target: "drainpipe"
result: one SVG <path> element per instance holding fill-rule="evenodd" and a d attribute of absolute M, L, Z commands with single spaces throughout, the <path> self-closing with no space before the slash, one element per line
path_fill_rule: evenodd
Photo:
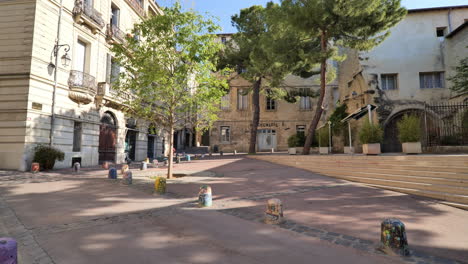
<path fill-rule="evenodd" d="M 448 26 L 449 32 L 447 33 L 451 33 L 452 32 L 451 17 L 451 13 L 452 9 L 450 8 L 448 12 Z"/>
<path fill-rule="evenodd" d="M 53 92 L 51 111 L 51 125 L 49 137 L 49 145 L 53 147 L 53 136 L 54 132 L 55 116 L 55 110 L 56 92 L 58 83 L 57 79 L 58 61 L 58 52 L 55 57 L 54 81 Z M 60 36 L 61 22 L 63 7 L 63 0 L 60 0 L 60 5 L 58 21 L 57 34 L 56 42 L 54 48 L 59 46 L 60 41 Z"/>

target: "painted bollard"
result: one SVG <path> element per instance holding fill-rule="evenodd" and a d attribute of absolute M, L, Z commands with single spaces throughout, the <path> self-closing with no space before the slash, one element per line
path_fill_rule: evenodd
<path fill-rule="evenodd" d="M 76 174 L 77 173 L 80 171 L 81 166 L 79 162 L 75 162 L 73 166 L 73 170 Z"/>
<path fill-rule="evenodd" d="M 186 158 L 188 162 L 191 161 L 191 156 L 189 155 L 187 155 Z"/>
<path fill-rule="evenodd" d="M 158 168 L 159 164 L 159 163 L 157 159 L 154 159 L 153 162 L 154 167 L 157 168 Z"/>
<path fill-rule="evenodd" d="M 109 169 L 109 162 L 103 162 L 102 164 L 102 168 L 105 169 Z"/>
<path fill-rule="evenodd" d="M 127 185 L 131 185 L 132 183 L 132 172 L 129 170 L 125 172 L 123 178 L 123 184 Z"/>
<path fill-rule="evenodd" d="M 224 153 L 222 152 L 224 151 L 220 151 L 220 156 L 223 156 Z"/>
<path fill-rule="evenodd" d="M 40 164 L 35 162 L 31 164 L 31 171 L 32 173 L 36 173 L 39 172 L 40 168 Z"/>
<path fill-rule="evenodd" d="M 265 212 L 265 223 L 270 224 L 279 224 L 283 222 L 283 206 L 281 200 L 275 198 L 273 199 L 269 199 L 267 202 L 267 208 Z"/>
<path fill-rule="evenodd" d="M 385 253 L 393 255 L 394 254 L 405 256 L 409 255 L 409 251 L 407 238 L 406 233 L 405 226 L 403 222 L 397 219 L 390 218 L 384 220 L 381 224 L 381 239 L 379 249 Z"/>
<path fill-rule="evenodd" d="M 212 205 L 212 190 L 210 186 L 204 185 L 200 187 L 200 190 L 198 194 L 198 206 L 201 207 L 208 207 Z"/>
<path fill-rule="evenodd" d="M 108 178 L 111 179 L 117 179 L 117 170 L 114 168 L 110 168 L 108 174 Z"/>
<path fill-rule="evenodd" d="M 140 170 L 147 170 L 147 164 L 149 163 L 145 162 L 142 162 L 140 168 Z"/>
<path fill-rule="evenodd" d="M 17 242 L 12 238 L 0 238 L 0 263 L 5 264 L 17 264 Z"/>
<path fill-rule="evenodd" d="M 127 171 L 129 170 L 129 166 L 127 164 L 123 164 L 125 165 L 122 165 L 121 172 L 122 175 L 124 175 L 126 171 Z"/>
<path fill-rule="evenodd" d="M 177 156 L 176 159 L 176 163 L 179 164 L 181 160 L 180 156 Z"/>
<path fill-rule="evenodd" d="M 165 194 L 166 192 L 166 178 L 162 177 L 156 177 L 155 182 L 155 192 L 159 194 Z"/>

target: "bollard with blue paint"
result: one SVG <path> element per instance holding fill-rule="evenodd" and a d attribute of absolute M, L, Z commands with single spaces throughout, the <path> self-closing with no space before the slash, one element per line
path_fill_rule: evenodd
<path fill-rule="evenodd" d="M 17 256 L 17 242 L 12 238 L 0 238 L 0 263 L 3 264 L 16 264 L 18 263 Z"/>
<path fill-rule="evenodd" d="M 79 162 L 75 162 L 73 166 L 73 169 L 75 173 L 78 173 L 80 170 L 81 166 Z"/>
<path fill-rule="evenodd" d="M 191 160 L 191 156 L 189 155 L 187 155 L 186 158 L 189 163 Z"/>
<path fill-rule="evenodd" d="M 207 185 L 204 185 L 200 187 L 200 190 L 198 194 L 198 206 L 201 207 L 210 207 L 212 204 L 212 191 L 211 187 Z"/>
<path fill-rule="evenodd" d="M 116 169 L 112 167 L 112 168 L 109 169 L 108 176 L 109 179 L 117 179 L 117 171 Z"/>
<path fill-rule="evenodd" d="M 131 185 L 132 183 L 132 173 L 129 169 L 128 171 L 126 171 L 123 177 L 123 184 L 127 185 Z"/>
<path fill-rule="evenodd" d="M 275 198 L 273 199 L 269 199 L 267 202 L 267 209 L 265 213 L 265 223 L 270 224 L 281 224 L 283 221 L 283 206 L 281 200 Z"/>
<path fill-rule="evenodd" d="M 398 219 L 389 218 L 384 220 L 381 224 L 381 238 L 380 245 L 378 249 L 382 251 L 387 254 L 394 255 L 400 255 L 405 256 L 409 255 L 409 251 L 408 244 L 405 227 L 404 223 Z"/>
<path fill-rule="evenodd" d="M 159 194 L 165 194 L 166 192 L 166 178 L 162 177 L 156 177 L 155 182 L 155 192 Z"/>
<path fill-rule="evenodd" d="M 147 170 L 147 164 L 149 163 L 145 162 L 142 162 L 140 168 L 140 170 Z"/>

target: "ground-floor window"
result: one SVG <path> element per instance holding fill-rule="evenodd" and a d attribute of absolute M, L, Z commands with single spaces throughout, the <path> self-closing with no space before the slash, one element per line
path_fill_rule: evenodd
<path fill-rule="evenodd" d="M 221 126 L 221 142 L 224 143 L 230 143 L 230 127 L 228 126 Z"/>

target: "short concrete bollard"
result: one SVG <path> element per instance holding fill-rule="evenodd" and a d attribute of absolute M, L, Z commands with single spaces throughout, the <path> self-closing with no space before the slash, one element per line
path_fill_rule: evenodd
<path fill-rule="evenodd" d="M 73 169 L 75 173 L 78 173 L 80 171 L 81 167 L 80 163 L 79 162 L 75 162 L 73 166 Z"/>
<path fill-rule="evenodd" d="M 237 155 L 237 150 L 234 150 L 233 155 Z"/>
<path fill-rule="evenodd" d="M 157 168 L 159 167 L 159 163 L 157 159 L 154 159 L 153 162 L 154 167 Z"/>
<path fill-rule="evenodd" d="M 381 240 L 380 245 L 378 249 L 382 251 L 387 254 L 394 255 L 394 254 L 399 255 L 405 256 L 409 255 L 409 251 L 407 238 L 404 223 L 397 219 L 388 218 L 384 220 L 381 224 Z"/>
<path fill-rule="evenodd" d="M 209 157 L 212 157 L 212 152 L 209 152 Z"/>
<path fill-rule="evenodd" d="M 122 165 L 121 172 L 122 175 L 124 175 L 126 171 L 127 171 L 129 170 L 129 166 L 127 164 L 123 164 L 125 165 Z"/>
<path fill-rule="evenodd" d="M 140 168 L 140 170 L 147 170 L 147 164 L 149 163 L 145 162 L 142 162 Z"/>
<path fill-rule="evenodd" d="M 222 152 L 224 151 L 220 151 L 220 156 L 223 156 L 224 153 Z"/>
<path fill-rule="evenodd" d="M 109 169 L 108 176 L 109 179 L 117 179 L 117 171 L 116 169 L 112 167 L 112 168 Z"/>
<path fill-rule="evenodd" d="M 4 237 L 0 238 L 0 263 L 5 264 L 17 264 L 17 242 L 12 238 L 2 238 Z"/>
<path fill-rule="evenodd" d="M 146 163 L 150 163 L 150 160 L 148 156 L 145 160 Z"/>
<path fill-rule="evenodd" d="M 155 182 L 155 192 L 159 194 L 165 194 L 166 192 L 166 178 L 162 177 L 156 177 Z"/>
<path fill-rule="evenodd" d="M 176 163 L 179 164 L 181 160 L 180 156 L 177 156 L 176 159 Z"/>
<path fill-rule="evenodd" d="M 105 169 L 109 169 L 109 162 L 103 162 L 102 164 L 102 168 Z"/>
<path fill-rule="evenodd" d="M 36 173 L 39 172 L 40 168 L 40 164 L 35 162 L 31 164 L 31 171 L 32 173 Z"/>
<path fill-rule="evenodd" d="M 270 153 L 274 153 L 274 148 L 271 148 L 271 149 Z"/>
<path fill-rule="evenodd" d="M 129 170 L 127 170 L 124 174 L 122 183 L 126 185 L 131 185 L 132 183 L 132 172 Z"/>
<path fill-rule="evenodd" d="M 273 199 L 269 199 L 267 202 L 267 209 L 265 213 L 265 223 L 270 224 L 281 224 L 283 221 L 283 206 L 281 200 L 275 198 Z"/>
<path fill-rule="evenodd" d="M 201 207 L 210 207 L 212 204 L 212 191 L 211 187 L 207 185 L 204 185 L 200 187 L 200 190 L 198 194 L 198 206 Z"/>
<path fill-rule="evenodd" d="M 189 155 L 187 155 L 186 158 L 189 163 L 191 160 L 191 156 Z"/>
<path fill-rule="evenodd" d="M 168 160 L 164 160 L 164 166 L 168 166 Z"/>

